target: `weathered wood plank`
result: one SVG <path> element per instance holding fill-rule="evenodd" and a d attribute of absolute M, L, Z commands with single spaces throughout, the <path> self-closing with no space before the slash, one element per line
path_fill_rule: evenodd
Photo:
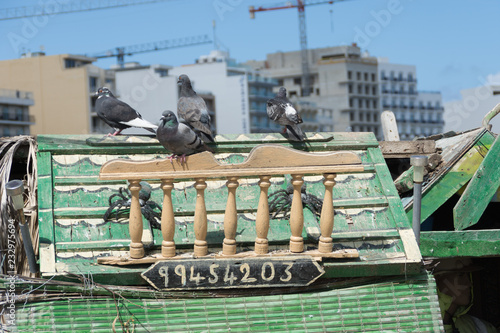
<path fill-rule="evenodd" d="M 454 194 L 470 180 L 480 164 L 494 140 L 494 137 L 488 132 L 481 134 L 481 137 L 476 140 L 473 145 L 458 161 L 454 162 L 452 167 L 438 179 L 433 181 L 431 185 L 424 185 L 423 194 L 421 204 L 421 218 L 423 222 Z M 413 216 L 413 208 L 411 203 L 405 207 L 407 217 L 411 223 Z"/>
<path fill-rule="evenodd" d="M 431 154 L 437 152 L 435 140 L 420 140 L 416 141 L 379 141 L 380 147 L 384 158 L 408 158 L 414 155 L 426 155 Z"/>
<path fill-rule="evenodd" d="M 420 243 L 421 252 L 423 257 L 434 257 L 438 258 L 455 257 L 477 257 L 500 256 L 500 230 L 495 229 L 493 230 L 447 231 L 443 231 L 421 232 Z"/>
<path fill-rule="evenodd" d="M 477 169 L 474 175 L 468 184 L 466 189 L 453 209 L 454 224 L 455 230 L 462 230 L 476 224 L 479 220 L 492 198 L 499 188 L 500 184 L 500 141 L 498 136 L 490 148 L 490 149 Z"/>
<path fill-rule="evenodd" d="M 398 128 L 396 120 L 393 112 L 391 111 L 383 111 L 381 114 L 381 121 L 384 138 L 385 141 L 398 141 L 400 140 Z"/>
<path fill-rule="evenodd" d="M 380 151 L 372 148 L 368 148 L 368 152 L 374 164 L 378 178 L 381 187 L 385 193 L 384 193 L 388 200 L 390 213 L 392 214 L 392 219 L 394 224 L 399 228 L 405 229 L 411 227 L 411 225 L 407 218 L 404 214 L 401 201 L 394 185 L 389 171 Z"/>
<path fill-rule="evenodd" d="M 52 167 L 51 152 L 39 152 L 37 155 L 37 160 L 38 166 L 37 170 L 38 174 L 37 176 L 38 182 L 38 203 L 39 209 L 38 214 L 39 222 L 39 231 L 40 243 L 45 243 L 50 244 L 54 242 L 53 215 L 52 211 L 53 207 L 53 199 L 52 192 L 53 186 Z"/>

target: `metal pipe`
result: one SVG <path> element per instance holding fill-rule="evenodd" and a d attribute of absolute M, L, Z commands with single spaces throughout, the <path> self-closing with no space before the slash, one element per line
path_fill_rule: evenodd
<path fill-rule="evenodd" d="M 417 156 L 411 156 L 410 163 L 413 167 L 413 178 L 414 182 L 413 201 L 413 212 L 412 225 L 416 240 L 418 245 L 420 245 L 420 237 L 421 215 L 422 184 L 424 175 L 424 168 L 428 163 L 428 157 L 416 155 Z"/>
<path fill-rule="evenodd" d="M 421 215 L 421 207 L 422 187 L 422 183 L 420 182 L 415 182 L 414 185 L 413 208 L 413 214 L 412 225 L 416 240 L 418 245 L 420 245 L 420 237 Z"/>
<path fill-rule="evenodd" d="M 24 202 L 22 196 L 24 191 L 23 182 L 20 180 L 12 180 L 5 184 L 6 194 L 11 197 L 14 207 L 18 211 L 21 220 L 19 224 L 23 241 L 24 248 L 28 261 L 29 269 L 31 273 L 37 273 L 38 269 L 34 252 L 28 223 L 25 222 L 24 211 Z"/>

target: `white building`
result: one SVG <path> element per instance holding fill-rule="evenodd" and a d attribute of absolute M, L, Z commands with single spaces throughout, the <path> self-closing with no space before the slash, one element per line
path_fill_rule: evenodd
<path fill-rule="evenodd" d="M 493 77 L 491 77 L 485 85 L 469 89 L 461 90 L 462 99 L 445 103 L 444 108 L 445 131 L 464 131 L 480 127 L 484 116 L 500 102 L 500 87 L 499 80 L 492 80 Z M 489 122 L 492 124 L 492 130 L 497 133 L 500 131 L 500 116 L 498 116 Z"/>
<path fill-rule="evenodd" d="M 413 65 L 406 65 L 389 63 L 388 58 L 378 58 L 378 67 L 381 90 L 382 109 L 394 112 L 398 126 L 399 133 L 401 140 L 410 140 L 417 136 L 428 136 L 443 132 L 443 111 L 441 94 L 438 92 L 418 92 L 417 85 L 416 67 Z"/>
<path fill-rule="evenodd" d="M 185 74 L 189 76 L 196 91 L 201 90 L 210 91 L 215 97 L 216 125 L 218 134 L 228 134 L 273 131 L 275 125 L 270 123 L 266 111 L 266 103 L 268 99 L 273 97 L 273 87 L 277 86 L 277 81 L 268 78 L 260 75 L 253 69 L 238 65 L 233 59 L 229 58 L 229 54 L 219 50 L 214 50 L 209 55 L 201 56 L 194 64 L 175 67 L 170 71 L 172 75 L 177 75 Z"/>
<path fill-rule="evenodd" d="M 158 123 L 163 111 L 170 110 L 176 112 L 178 96 L 177 79 L 175 76 L 169 75 L 170 66 L 158 65 L 143 66 L 135 62 L 125 64 L 124 68 L 112 68 L 115 72 L 115 81 L 116 91 L 113 91 L 114 95 L 119 99 L 128 104 L 141 114 L 143 118 L 155 124 Z M 146 134 L 151 132 L 141 129 L 131 128 L 123 131 L 124 134 Z"/>

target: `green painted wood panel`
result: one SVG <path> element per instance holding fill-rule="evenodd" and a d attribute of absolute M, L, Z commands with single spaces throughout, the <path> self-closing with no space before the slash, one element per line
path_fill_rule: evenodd
<path fill-rule="evenodd" d="M 120 187 L 126 187 L 126 181 L 99 181 L 98 174 L 103 163 L 116 158 L 126 158 L 137 160 L 164 158 L 168 155 L 157 142 L 146 137 L 132 137 L 104 138 L 100 136 L 69 136 L 41 135 L 38 142 L 41 155 L 46 154 L 47 158 L 39 160 L 43 168 L 50 169 L 50 182 L 42 183 L 43 189 L 50 200 L 52 220 L 44 226 L 47 230 L 51 227 L 55 250 L 55 271 L 42 272 L 45 278 L 58 273 L 58 279 L 64 279 L 64 272 L 73 272 L 77 274 L 91 274 L 96 282 L 112 281 L 116 284 L 145 284 L 139 275 L 145 267 L 116 267 L 95 265 L 98 257 L 126 253 L 130 241 L 128 236 L 127 209 L 122 212 L 118 221 L 105 221 L 101 219 L 108 206 L 108 196 L 118 193 Z M 336 249 L 357 248 L 361 257 L 352 264 L 335 261 L 324 263 L 335 277 L 399 274 L 414 274 L 419 272 L 399 259 L 405 256 L 405 249 L 396 230 L 409 225 L 376 140 L 372 133 L 321 133 L 306 144 L 288 142 L 279 134 L 254 134 L 243 136 L 218 136 L 217 157 L 221 163 L 241 163 L 257 143 L 277 143 L 307 151 L 350 150 L 359 156 L 365 168 L 364 172 L 338 174 L 333 192 L 335 212 L 333 236 Z M 243 178 L 237 190 L 238 226 L 236 239 L 240 250 L 252 250 L 255 239 L 255 214 L 259 195 L 258 178 Z M 191 181 L 176 183 L 172 194 L 176 219 L 176 231 L 174 239 L 179 250 L 191 250 L 194 241 L 193 220 L 196 192 Z M 208 187 L 205 193 L 208 215 L 208 230 L 207 239 L 213 252 L 219 252 L 223 238 L 223 215 L 226 204 L 227 190 L 224 180 L 208 181 Z M 268 236 L 272 250 L 286 248 L 291 233 L 288 220 L 271 220 Z M 319 235 L 319 220 L 305 207 L 303 235 L 307 249 L 316 248 Z M 306 192 L 322 199 L 324 193 L 323 176 L 305 176 Z M 273 177 L 269 193 L 286 189 L 290 176 Z M 151 200 L 161 205 L 163 196 L 159 180 L 148 180 L 152 188 Z M 162 238 L 159 230 L 153 229 L 147 248 L 160 248 Z M 150 232 L 149 222 L 143 218 L 145 234 Z"/>
<path fill-rule="evenodd" d="M 420 247 L 422 256 L 427 257 L 437 257 L 441 258 L 452 257 L 475 257 L 500 256 L 500 230 L 474 230 L 462 231 L 443 231 L 421 232 Z"/>
<path fill-rule="evenodd" d="M 500 184 L 500 141 L 497 137 L 474 174 L 466 189 L 453 209 L 454 224 L 455 230 L 462 230 L 474 225 L 478 222 L 484 211 L 499 188 Z"/>

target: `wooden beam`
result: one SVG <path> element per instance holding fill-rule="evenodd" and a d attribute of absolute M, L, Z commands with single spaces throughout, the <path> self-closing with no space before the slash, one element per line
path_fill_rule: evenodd
<path fill-rule="evenodd" d="M 467 186 L 465 191 L 453 209 L 454 225 L 456 230 L 462 230 L 476 224 L 478 222 L 484 211 L 499 188 L 500 184 L 500 141 L 497 137 L 493 144 L 478 168 Z"/>
<path fill-rule="evenodd" d="M 426 155 L 431 154 L 437 152 L 435 140 L 419 140 L 417 141 L 381 141 L 379 142 L 382 153 L 385 158 L 408 158 L 412 155 Z"/>
<path fill-rule="evenodd" d="M 423 257 L 436 257 L 441 258 L 461 256 L 479 257 L 500 256 L 500 229 L 494 229 L 492 230 L 449 231 L 443 231 L 421 232 L 420 243 L 421 252 Z"/>

